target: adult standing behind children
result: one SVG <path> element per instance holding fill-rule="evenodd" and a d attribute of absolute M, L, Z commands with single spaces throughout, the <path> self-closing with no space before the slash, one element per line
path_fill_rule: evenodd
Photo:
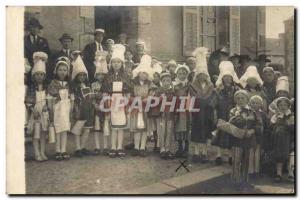
<path fill-rule="evenodd" d="M 86 45 L 83 51 L 83 56 L 84 62 L 88 72 L 88 77 L 92 78 L 88 81 L 91 81 L 91 83 L 94 79 L 95 70 L 96 68 L 94 63 L 95 59 L 95 55 L 97 51 L 104 51 L 107 49 L 101 44 L 102 42 L 105 34 L 105 30 L 101 28 L 96 28 L 94 34 L 94 42 L 90 43 Z"/>

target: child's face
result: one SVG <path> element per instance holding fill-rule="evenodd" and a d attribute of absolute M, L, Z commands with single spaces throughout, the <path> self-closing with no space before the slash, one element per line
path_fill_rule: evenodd
<path fill-rule="evenodd" d="M 236 104 L 241 107 L 245 107 L 246 106 L 248 102 L 248 98 L 244 95 L 242 94 L 238 94 L 235 98 Z"/>
<path fill-rule="evenodd" d="M 121 69 L 122 65 L 122 61 L 119 59 L 115 59 L 111 60 L 111 63 L 112 67 L 115 71 L 119 71 Z"/>
<path fill-rule="evenodd" d="M 197 81 L 203 83 L 201 82 L 205 82 L 207 79 L 207 75 L 203 73 L 201 73 L 197 75 Z"/>
<path fill-rule="evenodd" d="M 262 107 L 262 102 L 256 99 L 254 101 L 253 99 L 250 103 L 251 107 L 256 111 L 260 110 Z"/>
<path fill-rule="evenodd" d="M 68 70 L 67 66 L 63 65 L 59 65 L 57 68 L 57 71 L 56 71 L 58 79 L 62 81 L 65 80 L 65 79 L 68 74 Z"/>
<path fill-rule="evenodd" d="M 132 77 L 132 69 L 130 67 L 126 67 L 125 69 L 125 73 L 130 77 Z"/>
<path fill-rule="evenodd" d="M 95 75 L 95 79 L 100 82 L 101 81 L 104 79 L 104 74 L 102 73 L 98 73 Z"/>
<path fill-rule="evenodd" d="M 191 71 L 193 71 L 195 69 L 196 65 L 195 60 L 193 59 L 188 59 L 187 61 L 187 65 L 188 65 Z"/>
<path fill-rule="evenodd" d="M 233 82 L 232 76 L 228 75 L 224 75 L 226 76 L 222 76 L 224 77 L 222 78 L 224 86 L 227 87 L 231 86 Z"/>
<path fill-rule="evenodd" d="M 133 56 L 130 51 L 126 51 L 125 54 L 125 59 L 128 60 L 132 60 Z"/>
<path fill-rule="evenodd" d="M 264 79 L 264 82 L 270 83 L 274 81 L 275 80 L 275 76 L 273 72 L 271 71 L 266 71 L 266 73 L 265 71 L 263 75 Z"/>
<path fill-rule="evenodd" d="M 174 74 L 175 72 L 175 70 L 177 66 L 173 64 L 169 65 L 168 64 L 168 68 L 170 72 L 170 73 Z"/>
<path fill-rule="evenodd" d="M 154 73 L 153 78 L 153 82 L 157 83 L 160 82 L 160 77 L 158 73 Z"/>
<path fill-rule="evenodd" d="M 186 80 L 188 76 L 188 72 L 184 69 L 179 69 L 177 72 L 177 76 L 180 81 L 182 81 Z"/>
<path fill-rule="evenodd" d="M 162 86 L 166 88 L 172 85 L 172 80 L 170 76 L 166 76 L 162 78 L 161 83 L 162 81 Z"/>
<path fill-rule="evenodd" d="M 247 80 L 247 84 L 251 89 L 255 89 L 257 87 L 258 83 L 256 79 L 254 78 L 250 78 L 248 79 Z"/>
<path fill-rule="evenodd" d="M 78 83 L 82 83 L 86 81 L 87 77 L 86 73 L 81 72 L 81 74 L 80 72 L 77 76 L 77 80 L 80 82 Z"/>
<path fill-rule="evenodd" d="M 142 81 L 146 81 L 148 78 L 148 74 L 144 72 L 141 72 L 137 75 L 139 76 L 139 80 Z"/>
<path fill-rule="evenodd" d="M 282 112 L 286 112 L 290 107 L 290 105 L 285 101 L 280 101 L 277 105 L 279 111 Z"/>
<path fill-rule="evenodd" d="M 36 72 L 34 75 L 34 79 L 37 84 L 42 84 L 45 79 L 45 73 L 41 72 Z"/>

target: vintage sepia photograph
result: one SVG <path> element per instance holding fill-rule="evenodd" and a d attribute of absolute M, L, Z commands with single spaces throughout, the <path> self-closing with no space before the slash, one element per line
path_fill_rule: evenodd
<path fill-rule="evenodd" d="M 46 195 L 237 195 L 295 195 L 296 175 L 295 103 L 296 93 L 295 54 L 296 8 L 292 6 L 181 6 L 6 6 L 7 22 L 7 105 L 7 194 Z M 20 51 L 17 62 L 8 55 Z M 21 44 L 15 43 L 15 33 L 20 34 Z M 16 73 L 21 74 L 21 80 L 13 79 Z M 21 129 L 15 125 L 18 116 Z M 22 184 L 23 191 L 14 188 Z M 11 92 L 17 92 L 19 96 L 13 96 Z M 18 67 L 9 63 L 18 63 Z"/>

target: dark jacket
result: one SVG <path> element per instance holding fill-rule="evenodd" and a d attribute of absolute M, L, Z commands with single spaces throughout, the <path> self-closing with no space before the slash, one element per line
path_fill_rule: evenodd
<path fill-rule="evenodd" d="M 50 57 L 50 51 L 47 39 L 43 38 L 44 37 L 37 36 L 37 40 L 36 44 L 33 44 L 30 39 L 30 35 L 28 35 L 24 37 L 24 53 L 25 58 L 27 58 L 31 66 L 33 66 L 33 53 L 39 51 L 40 51 L 44 52 L 48 54 L 48 57 Z"/>
<path fill-rule="evenodd" d="M 33 56 L 34 52 L 41 51 L 47 53 L 49 59 L 50 55 L 50 51 L 47 39 L 43 38 L 44 37 L 37 36 L 37 41 L 35 44 L 31 42 L 30 37 L 30 35 L 28 35 L 24 37 L 24 57 L 28 59 L 30 65 L 33 67 L 34 63 L 33 62 Z M 53 73 L 47 64 L 46 69 L 47 77 L 48 81 L 50 80 L 48 76 L 48 75 Z M 31 70 L 27 75 L 27 83 L 28 85 L 32 84 L 31 81 Z"/>
<path fill-rule="evenodd" d="M 94 81 L 93 79 L 96 67 L 95 67 L 94 63 L 95 57 L 95 53 L 97 50 L 96 44 L 97 43 L 93 42 L 86 45 L 83 51 L 83 60 L 87 69 L 88 73 L 88 76 L 91 80 L 88 81 L 92 82 Z M 106 50 L 106 48 L 101 43 L 103 50 Z"/>

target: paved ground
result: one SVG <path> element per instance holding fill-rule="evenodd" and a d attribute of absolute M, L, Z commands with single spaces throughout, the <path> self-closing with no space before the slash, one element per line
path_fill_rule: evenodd
<path fill-rule="evenodd" d="M 60 161 L 50 160 L 46 162 L 40 163 L 30 160 L 26 162 L 26 189 L 28 194 L 112 194 L 121 193 L 156 183 L 163 180 L 183 175 L 188 173 L 184 168 L 180 168 L 176 173 L 175 169 L 180 165 L 179 160 L 161 160 L 158 155 L 151 152 L 147 158 L 135 157 L 129 155 L 125 158 L 110 158 L 103 156 L 90 156 L 82 158 L 72 158 L 68 161 Z M 237 191 L 230 183 L 230 179 L 225 177 L 211 184 L 208 183 L 206 187 L 201 186 L 201 190 L 200 194 L 214 194 L 267 193 L 291 193 L 293 190 L 293 184 L 285 182 L 278 184 L 274 184 L 271 178 L 261 178 L 252 182 L 256 187 L 245 191 Z M 214 166 L 213 162 L 206 164 L 189 164 L 189 170 L 192 172 L 209 168 Z M 195 186 L 190 188 L 186 188 L 182 193 L 190 193 L 199 194 L 199 187 Z M 69 136 L 69 140 L 68 149 L 70 153 L 74 150 L 73 136 Z M 54 145 L 52 144 L 47 146 L 47 152 L 49 156 L 54 153 Z M 93 149 L 92 137 L 90 137 L 89 146 Z M 32 148 L 30 145 L 27 149 L 32 157 Z M 150 142 L 148 150 L 152 151 L 152 145 Z M 214 152 L 210 152 L 210 157 L 214 158 Z"/>
<path fill-rule="evenodd" d="M 90 156 L 82 158 L 72 158 L 68 161 L 62 161 L 48 160 L 50 161 L 40 163 L 30 160 L 26 162 L 26 187 L 27 193 L 32 194 L 40 193 L 41 194 L 82 194 L 97 193 L 101 194 L 110 193 L 119 193 L 124 191 L 154 183 L 158 181 L 185 174 L 186 170 L 182 168 L 175 172 L 176 169 L 180 164 L 178 160 L 161 160 L 158 155 L 151 152 L 148 157 L 145 158 L 128 156 L 124 158 L 111 158 L 100 155 L 101 156 Z M 192 171 L 203 169 L 211 166 L 211 164 L 206 164 L 204 165 L 190 165 L 189 168 Z M 69 136 L 68 150 L 71 152 L 74 150 L 73 137 Z M 47 147 L 48 155 L 53 154 L 55 146 L 52 144 Z M 93 149 L 92 137 L 90 137 L 89 146 Z M 30 156 L 32 156 L 32 148 L 27 146 Z M 152 150 L 151 143 L 148 150 Z"/>

